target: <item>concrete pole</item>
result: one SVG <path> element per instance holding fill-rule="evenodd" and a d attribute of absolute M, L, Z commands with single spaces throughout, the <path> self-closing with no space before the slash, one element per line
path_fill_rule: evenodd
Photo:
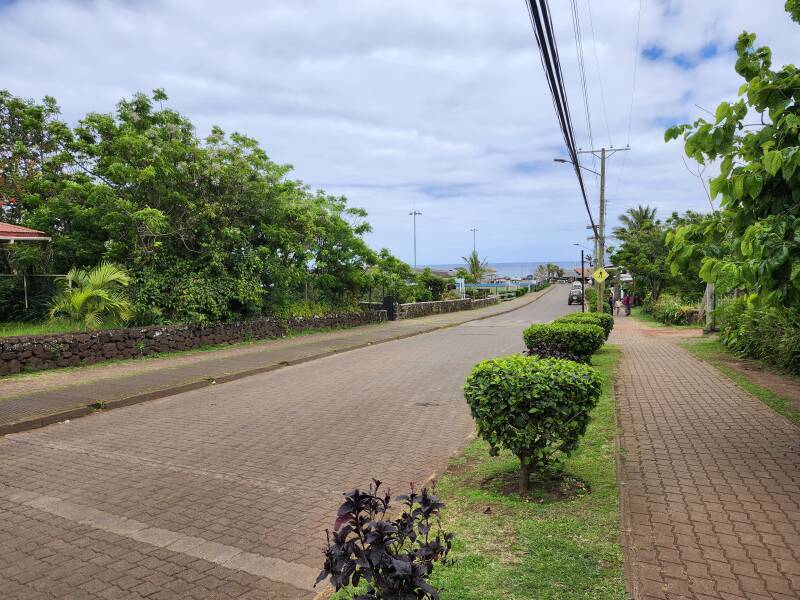
<path fill-rule="evenodd" d="M 596 263 L 599 268 L 604 266 L 605 260 L 605 242 L 604 237 L 605 215 L 605 175 L 606 149 L 601 147 L 600 166 L 600 196 L 599 219 L 597 246 L 597 259 Z M 598 312 L 604 312 L 605 296 L 604 298 L 605 287 L 604 282 L 600 282 L 597 287 L 597 308 Z"/>

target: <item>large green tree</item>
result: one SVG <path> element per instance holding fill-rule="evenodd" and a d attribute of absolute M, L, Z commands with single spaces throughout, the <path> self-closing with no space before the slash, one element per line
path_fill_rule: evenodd
<path fill-rule="evenodd" d="M 74 267 L 90 267 L 107 260 L 122 265 L 132 277 L 130 289 L 138 315 L 151 319 L 214 321 L 276 311 L 299 301 L 315 301 L 335 308 L 353 304 L 369 281 L 365 270 L 376 258 L 362 237 L 369 229 L 365 211 L 347 206 L 346 199 L 310 189 L 300 181 L 290 178 L 291 166 L 274 163 L 254 139 L 238 133 L 227 134 L 216 126 L 204 140 L 198 137 L 191 121 L 165 105 L 167 98 L 161 89 L 148 96 L 141 93 L 120 102 L 113 113 L 90 113 L 73 129 L 59 120 L 56 102 L 48 98 L 41 104 L 0 92 L 0 199 L 5 219 L 46 231 L 53 238 L 49 271 L 64 273 Z"/>
<path fill-rule="evenodd" d="M 679 228 L 670 240 L 674 257 L 701 256 L 700 276 L 706 281 L 715 283 L 722 293 L 737 289 L 745 291 L 754 303 L 766 305 L 800 306 L 800 69 L 791 64 L 773 70 L 771 50 L 766 46 L 755 47 L 755 34 L 742 33 L 736 45 L 737 58 L 735 69 L 744 81 L 739 90 L 739 100 L 719 103 L 712 121 L 700 118 L 692 123 L 671 128 L 664 134 L 667 141 L 683 136 L 686 155 L 703 164 L 719 162 L 721 173 L 710 182 L 713 197 L 721 196 L 718 215 L 708 222 L 690 223 Z M 788 0 L 786 7 L 793 19 L 800 22 L 800 1 Z"/>

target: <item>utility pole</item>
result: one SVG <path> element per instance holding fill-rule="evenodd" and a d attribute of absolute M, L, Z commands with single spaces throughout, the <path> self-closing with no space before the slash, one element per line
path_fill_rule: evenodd
<path fill-rule="evenodd" d="M 417 253 L 416 230 L 416 218 L 418 215 L 422 215 L 422 213 L 413 209 L 409 214 L 409 215 L 413 217 L 413 255 L 414 267 L 416 270 L 417 264 Z"/>
<path fill-rule="evenodd" d="M 596 235 L 596 264 L 598 268 L 604 267 L 605 263 L 605 218 L 606 210 L 605 187 L 606 159 L 611 157 L 615 153 L 623 151 L 629 151 L 630 147 L 622 148 L 612 148 L 608 150 L 604 147 L 599 150 L 592 149 L 578 152 L 583 154 L 588 153 L 600 157 L 600 172 L 599 223 Z M 604 296 L 605 288 L 604 282 L 599 282 L 597 288 L 597 308 L 598 312 L 604 312 L 604 306 L 605 300 Z"/>
<path fill-rule="evenodd" d="M 584 251 L 585 250 L 581 249 L 581 292 L 582 290 L 581 298 L 582 304 L 581 309 L 582 307 L 582 312 L 585 312 L 585 281 L 584 258 Z"/>
<path fill-rule="evenodd" d="M 476 250 L 476 233 L 478 230 L 478 228 L 471 228 L 470 230 L 473 234 L 473 252 L 477 251 Z"/>

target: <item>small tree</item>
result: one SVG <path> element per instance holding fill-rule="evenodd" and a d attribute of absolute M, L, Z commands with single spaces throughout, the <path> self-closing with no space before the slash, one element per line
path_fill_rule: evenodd
<path fill-rule="evenodd" d="M 491 272 L 491 269 L 489 268 L 487 259 L 480 259 L 479 255 L 475 249 L 468 256 L 462 257 L 470 280 L 478 284 L 485 275 Z"/>
<path fill-rule="evenodd" d="M 568 455 L 575 449 L 589 422 L 589 413 L 596 404 L 601 392 L 602 378 L 597 371 L 586 365 L 567 360 L 513 355 L 505 358 L 483 361 L 477 365 L 467 379 L 465 387 L 465 397 L 475 420 L 479 435 L 489 443 L 493 456 L 502 448 L 509 450 L 519 458 L 521 466 L 519 485 L 520 495 L 527 494 L 531 471 L 538 472 L 555 465 L 559 458 Z"/>
<path fill-rule="evenodd" d="M 600 326 L 589 323 L 576 323 L 572 322 L 556 323 L 546 324 L 533 324 L 524 330 L 523 337 L 526 346 L 531 354 L 543 357 L 565 358 L 581 362 L 588 362 L 590 358 L 603 344 L 605 340 L 604 330 Z"/>
<path fill-rule="evenodd" d="M 132 313 L 132 306 L 122 290 L 130 284 L 130 278 L 124 270 L 112 263 L 102 263 L 88 271 L 74 268 L 65 277 L 66 284 L 59 295 L 54 299 L 50 312 L 50 318 L 63 317 L 76 322 L 81 322 L 89 329 L 98 329 L 105 321 L 120 324 L 130 320 Z"/>
<path fill-rule="evenodd" d="M 604 329 L 605 339 L 607 340 L 614 326 L 614 317 L 606 313 L 589 313 L 570 313 L 555 320 L 554 323 L 566 323 L 589 324 L 597 325 Z"/>

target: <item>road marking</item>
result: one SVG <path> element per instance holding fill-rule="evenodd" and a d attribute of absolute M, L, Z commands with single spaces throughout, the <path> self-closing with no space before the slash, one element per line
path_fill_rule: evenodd
<path fill-rule="evenodd" d="M 241 571 L 278 582 L 286 583 L 303 590 L 314 591 L 314 584 L 318 571 L 308 566 L 245 551 L 239 548 L 160 528 L 150 526 L 143 522 L 119 516 L 87 506 L 80 505 L 55 497 L 42 495 L 22 489 L 0 484 L 0 497 L 62 518 L 167 550 L 205 560 L 229 569 Z"/>

